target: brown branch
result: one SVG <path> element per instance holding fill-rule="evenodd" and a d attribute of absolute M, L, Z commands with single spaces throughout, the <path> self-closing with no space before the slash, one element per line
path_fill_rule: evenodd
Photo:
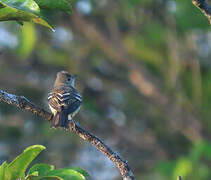
<path fill-rule="evenodd" d="M 97 149 L 109 158 L 116 166 L 119 170 L 123 178 L 123 180 L 135 180 L 134 176 L 131 169 L 130 168 L 127 161 L 123 159 L 120 155 L 116 153 L 101 140 L 99 138 L 85 130 L 73 121 L 70 121 L 69 125 L 69 129 L 71 130 L 81 138 L 86 141 L 87 141 L 97 148 Z M 2 101 L 8 104 L 14 105 L 21 109 L 28 111 L 43 118 L 48 121 L 51 121 L 53 116 L 52 114 L 48 112 L 29 101 L 28 99 L 23 96 L 17 96 L 13 94 L 10 94 L 2 90 L 0 90 L 0 102 Z"/>
<path fill-rule="evenodd" d="M 202 13 L 206 16 L 210 24 L 211 24 L 211 6 L 207 4 L 209 3 L 206 2 L 206 0 L 192 0 L 192 2 L 196 7 L 200 9 Z"/>

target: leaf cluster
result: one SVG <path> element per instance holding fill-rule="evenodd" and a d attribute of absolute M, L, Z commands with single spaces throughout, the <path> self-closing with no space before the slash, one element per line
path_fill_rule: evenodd
<path fill-rule="evenodd" d="M 60 1 L 54 0 L 12 0 L 14 1 L 6 0 L 0 0 L 0 21 L 5 21 L 14 20 L 21 24 L 23 24 L 23 22 L 31 22 L 35 23 L 40 24 L 54 30 L 52 26 L 48 23 L 47 18 L 44 14 L 43 11 L 59 10 L 71 13 L 71 5 L 70 0 L 58 0 Z"/>
<path fill-rule="evenodd" d="M 45 147 L 41 145 L 33 145 L 24 150 L 22 154 L 21 154 L 17 157 L 10 163 L 9 164 L 5 161 L 0 167 L 0 179 L 3 180 L 86 180 L 86 177 L 89 177 L 88 173 L 84 170 L 80 168 L 76 167 L 70 168 L 54 169 L 54 166 L 47 164 L 42 163 L 33 165 L 28 171 L 26 174 L 26 170 L 30 164 L 39 154 L 39 153 L 45 149 Z"/>

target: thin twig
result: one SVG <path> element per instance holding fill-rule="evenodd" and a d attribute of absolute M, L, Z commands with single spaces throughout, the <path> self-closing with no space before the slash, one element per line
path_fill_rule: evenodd
<path fill-rule="evenodd" d="M 76 123 L 73 122 L 75 121 L 70 121 L 69 125 L 69 129 L 80 137 L 84 140 L 87 141 L 97 148 L 97 149 L 109 158 L 116 166 L 119 170 L 123 178 L 123 180 L 135 180 L 134 176 L 131 169 L 130 168 L 127 161 L 126 161 L 117 153 L 116 153 L 101 140 L 99 138 L 85 130 Z M 53 116 L 52 114 L 39 107 L 31 102 L 26 98 L 23 96 L 19 96 L 12 94 L 10 94 L 2 90 L 0 90 L 0 102 L 2 101 L 8 104 L 14 105 L 21 109 L 28 111 L 43 118 L 48 121 L 51 121 Z"/>
<path fill-rule="evenodd" d="M 211 6 L 207 4 L 209 3 L 206 2 L 206 0 L 192 0 L 192 3 L 201 10 L 201 11 L 207 18 L 210 24 L 211 24 Z"/>

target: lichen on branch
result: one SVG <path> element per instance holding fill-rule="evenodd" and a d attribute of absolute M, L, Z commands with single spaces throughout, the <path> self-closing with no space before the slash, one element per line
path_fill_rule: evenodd
<path fill-rule="evenodd" d="M 76 134 L 81 138 L 86 141 L 90 143 L 95 147 L 102 153 L 108 157 L 115 165 L 118 169 L 123 178 L 123 180 L 135 180 L 134 176 L 131 169 L 130 168 L 127 161 L 122 158 L 118 153 L 116 153 L 101 140 L 97 137 L 81 127 L 73 121 L 70 121 L 69 126 L 69 130 L 70 130 Z M 33 103 L 23 96 L 19 96 L 12 94 L 6 92 L 2 90 L 0 90 L 0 101 L 13 105 L 23 110 L 25 110 L 39 116 L 48 121 L 51 121 L 53 117 L 53 114 L 39 107 Z"/>

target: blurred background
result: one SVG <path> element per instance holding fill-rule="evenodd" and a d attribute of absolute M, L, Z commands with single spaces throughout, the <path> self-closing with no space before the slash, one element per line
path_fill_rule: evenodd
<path fill-rule="evenodd" d="M 193 6 L 190 0 L 155 0 L 74 0 L 72 16 L 62 12 L 52 12 L 49 16 L 49 21 L 54 25 L 56 32 L 34 24 L 26 23 L 22 26 L 14 22 L 8 22 L 0 23 L 0 89 L 19 95 L 23 95 L 38 105 L 48 110 L 47 99 L 47 94 L 52 87 L 58 70 L 66 70 L 77 75 L 76 86 L 83 96 L 84 101 L 81 109 L 75 119 L 81 126 L 98 136 L 128 161 L 137 179 L 174 180 L 178 174 L 186 180 L 206 180 L 211 179 L 211 109 L 211 31 L 207 20 L 198 9 Z M 120 175 L 115 166 L 92 146 L 75 135 L 61 130 L 50 129 L 49 123 L 31 114 L 4 103 L 0 103 L 0 164 L 5 160 L 10 161 L 29 145 L 40 144 L 47 146 L 47 150 L 37 158 L 37 162 L 53 164 L 58 168 L 70 166 L 78 166 L 88 171 L 92 180 L 121 180 Z"/>

